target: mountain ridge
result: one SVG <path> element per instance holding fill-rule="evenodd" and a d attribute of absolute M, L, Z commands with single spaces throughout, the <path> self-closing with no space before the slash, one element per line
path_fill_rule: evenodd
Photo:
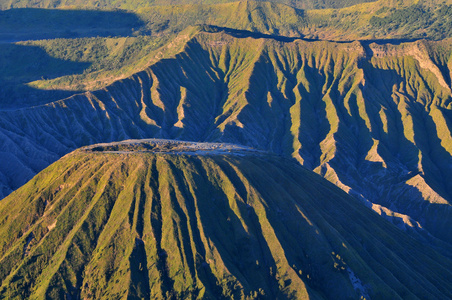
<path fill-rule="evenodd" d="M 145 66 L 145 61 L 152 58 L 159 47 L 169 42 L 188 27 L 205 23 L 209 26 L 230 27 L 240 30 L 247 30 L 275 36 L 302 37 L 313 40 L 350 41 L 357 40 L 397 42 L 423 39 L 440 40 L 452 36 L 452 11 L 450 3 L 420 2 L 405 1 L 401 2 L 382 1 L 360 4 L 350 8 L 313 10 L 304 10 L 273 2 L 242 1 L 219 4 L 167 5 L 128 11 L 118 10 L 105 10 L 15 9 L 0 12 L 0 42 L 6 57 L 1 60 L 3 75 L 0 96 L 6 105 L 23 102 L 27 99 L 47 99 L 54 101 L 71 93 L 99 89 L 121 78 L 126 78 Z M 10 43 L 29 38 L 45 40 Z M 112 19 L 109 26 L 104 25 L 107 18 Z M 420 18 L 423 22 L 415 22 L 416 18 Z"/>
<path fill-rule="evenodd" d="M 452 37 L 452 1 L 383 0 L 349 6 L 362 0 L 302 0 L 249 1 L 207 0 L 138 1 L 134 0 L 56 1 L 0 0 L 0 98 L 0 298 L 15 299 L 143 298 L 252 299 L 452 299 L 452 183 L 449 179 L 452 169 Z M 27 8 L 1 9 L 31 5 L 57 9 Z"/>
<path fill-rule="evenodd" d="M 353 297 L 402 299 L 408 297 L 450 297 L 450 260 L 408 236 L 366 208 L 332 184 L 301 166 L 294 160 L 239 146 L 215 144 L 154 140 L 135 140 L 124 142 L 96 145 L 76 150 L 50 166 L 25 185 L 0 202 L 0 272 L 2 280 L 0 294 L 10 298 L 30 298 L 93 297 L 99 299 L 130 297 L 166 298 L 170 297 L 237 298 L 331 299 Z"/>
<path fill-rule="evenodd" d="M 125 10 L 105 9 L 35 9 L 31 8 L 0 11 L 4 20 L 0 19 L 0 37 L 5 36 L 8 41 L 13 40 L 15 35 L 27 39 L 37 39 L 61 37 L 72 38 L 97 35 L 106 36 L 138 36 L 142 35 L 161 36 L 174 35 L 190 26 L 205 24 L 286 36 L 306 37 L 314 39 L 349 41 L 359 39 L 416 39 L 423 38 L 437 40 L 452 37 L 452 1 L 438 3 L 434 1 L 381 1 L 360 4 L 339 9 L 301 9 L 277 2 L 257 1 L 247 0 L 213 4 L 209 3 L 184 5 L 162 5 Z M 106 27 L 103 21 L 107 15 L 112 19 L 110 26 Z M 78 20 L 75 26 L 73 20 Z"/>
<path fill-rule="evenodd" d="M 389 209 L 397 214 L 409 216 L 411 224 L 419 224 L 431 234 L 447 243 L 452 240 L 448 230 L 448 217 L 437 219 L 436 214 L 450 215 L 450 184 L 443 178 L 451 169 L 446 162 L 451 160 L 450 132 L 443 129 L 450 117 L 451 100 L 447 77 L 448 59 L 441 47 L 449 47 L 449 42 L 416 42 L 391 45 L 294 40 L 290 42 L 266 38 L 234 37 L 222 31 L 189 35 L 171 48 L 174 52 L 143 71 L 100 90 L 76 95 L 69 98 L 38 107 L 0 113 L 1 133 L 4 153 L 9 152 L 2 169 L 4 187 L 19 186 L 24 182 L 8 183 L 8 173 L 17 174 L 16 178 L 30 178 L 41 169 L 73 149 L 90 144 L 124 139 L 156 137 L 197 141 L 219 141 L 236 143 L 270 151 L 288 157 L 294 157 L 301 163 L 357 197 Z M 426 241 L 433 238 L 421 234 Z M 436 137 L 426 132 L 437 132 Z"/>
<path fill-rule="evenodd" d="M 150 1 L 146 2 L 133 0 L 128 0 L 114 1 L 104 0 L 95 2 L 91 1 L 68 0 L 58 1 L 53 0 L 49 1 L 40 1 L 36 2 L 26 1 L 2 0 L 0 3 L 0 9 L 5 9 L 29 7 L 48 8 L 46 9 L 61 8 L 65 9 L 69 8 L 114 9 L 126 9 L 133 10 L 157 6 L 168 5 L 174 6 L 178 5 L 221 4 L 233 2 L 237 0 L 212 0 L 208 1 L 188 0 L 174 0 L 170 1 L 158 0 Z M 320 1 L 304 0 L 273 0 L 271 1 L 257 1 L 260 2 L 268 2 L 287 5 L 293 7 L 306 9 L 321 8 L 337 8 L 350 6 L 359 3 L 371 2 L 373 1 L 359 0 L 324 0 Z"/>

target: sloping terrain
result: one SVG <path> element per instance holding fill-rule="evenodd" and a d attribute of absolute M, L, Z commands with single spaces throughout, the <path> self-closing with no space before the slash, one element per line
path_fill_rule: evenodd
<path fill-rule="evenodd" d="M 133 34 L 133 28 L 138 28 L 144 25 L 138 16 L 134 12 L 107 10 L 75 10 L 47 9 L 20 8 L 22 9 L 0 10 L 0 40 L 1 44 L 17 41 L 62 38 L 69 38 L 105 36 L 129 36 Z"/>
<path fill-rule="evenodd" d="M 174 39 L 189 26 L 205 24 L 278 36 L 299 37 L 316 40 L 331 40 L 340 41 L 385 39 L 399 42 L 424 38 L 436 40 L 452 37 L 452 2 L 420 1 L 396 1 L 381 0 L 338 9 L 304 10 L 278 3 L 261 1 L 242 1 L 212 4 L 160 5 L 149 7 L 140 7 L 133 10 L 94 10 L 22 8 L 0 11 L 0 107 L 5 108 L 42 104 L 57 100 L 79 92 L 102 88 L 119 79 L 126 78 L 143 69 L 156 57 L 155 50 Z"/>
<path fill-rule="evenodd" d="M 166 38 L 142 36 L 138 37 L 124 37 L 104 38 L 100 37 L 73 39 L 59 39 L 19 42 L 12 44 L 6 44 L 0 45 L 0 94 L 0 109 L 7 109 L 34 106 L 47 103 L 67 97 L 88 89 L 97 89 L 108 85 L 120 78 L 126 78 L 149 65 L 149 59 L 156 50 L 162 46 Z"/>
<path fill-rule="evenodd" d="M 0 42 L 33 39 L 70 38 L 105 36 L 137 36 L 141 35 L 170 36 L 179 32 L 190 26 L 205 24 L 270 34 L 314 39 L 347 41 L 359 39 L 373 40 L 378 39 L 415 39 L 424 38 L 437 40 L 452 37 L 452 1 L 395 1 L 381 0 L 376 2 L 364 3 L 338 9 L 303 9 L 275 2 L 242 0 L 233 2 L 212 4 L 204 2 L 195 4 L 171 5 L 166 2 L 156 6 L 140 6 L 127 10 L 113 10 L 114 4 L 107 9 L 92 8 L 87 7 L 75 9 L 14 8 L 0 11 Z"/>
<path fill-rule="evenodd" d="M 452 262 L 431 249 L 408 236 L 332 184 L 302 167 L 294 160 L 234 145 L 145 140 L 96 145 L 75 151 L 44 170 L 24 186 L 0 202 L 0 297 L 11 299 L 62 299 L 67 298 L 124 299 L 200 298 L 205 299 L 360 299 L 443 299 L 452 297 Z"/>
<path fill-rule="evenodd" d="M 300 37 L 315 40 L 331 40 L 340 41 L 385 39 L 398 42 L 423 38 L 436 40 L 452 37 L 452 6 L 448 3 L 379 0 L 373 3 L 365 3 L 340 9 L 303 10 L 286 5 L 272 2 L 244 1 L 214 4 L 166 5 L 139 8 L 133 11 L 111 10 L 87 10 L 45 9 L 28 8 L 0 11 L 0 107 L 16 107 L 46 103 L 66 97 L 74 93 L 102 88 L 119 79 L 126 78 L 143 69 L 156 57 L 155 50 L 174 39 L 189 26 L 206 24 L 277 36 Z"/>
<path fill-rule="evenodd" d="M 452 241 L 451 207 L 452 183 L 448 179 L 452 166 L 450 66 L 450 42 L 420 42 L 397 44 L 338 43 L 267 38 L 243 31 L 225 31 L 209 27 L 210 32 L 201 32 L 193 37 L 181 37 L 169 46 L 168 51 L 181 48 L 180 54 L 162 59 L 145 70 L 127 79 L 121 80 L 101 90 L 81 94 L 46 105 L 0 112 L 1 178 L 4 197 L 46 166 L 75 148 L 89 144 L 134 138 L 156 137 L 197 141 L 219 141 L 236 143 L 270 151 L 288 157 L 293 157 L 306 167 L 317 172 L 349 193 L 361 199 L 381 213 L 404 222 L 399 226 L 424 230 L 448 243 Z"/>
<path fill-rule="evenodd" d="M 217 4 L 233 2 L 235 0 L 207 0 L 203 1 L 197 0 L 152 0 L 148 1 L 132 0 L 104 0 L 96 1 L 90 0 L 86 1 L 78 0 L 45 0 L 41 1 L 19 0 L 0 0 L 0 9 L 22 8 L 27 7 L 52 9 L 53 8 L 79 8 L 102 9 L 124 9 L 135 10 L 141 8 L 159 6 L 169 6 L 193 4 Z M 337 8 L 349 6 L 360 3 L 371 2 L 370 0 L 321 0 L 317 1 L 313 0 L 271 0 L 266 2 L 279 3 L 303 9 L 310 9 Z"/>

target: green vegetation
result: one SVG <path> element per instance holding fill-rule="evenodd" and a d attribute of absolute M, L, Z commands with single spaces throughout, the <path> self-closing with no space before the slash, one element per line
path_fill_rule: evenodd
<path fill-rule="evenodd" d="M 393 30 L 390 26 L 399 27 L 402 25 L 411 26 L 418 25 L 420 28 L 431 25 L 433 15 L 429 12 L 424 9 L 421 5 L 415 5 L 406 8 L 400 9 L 392 9 L 390 14 L 384 18 L 372 17 L 370 21 L 370 24 L 375 27 L 385 27 L 389 30 Z"/>
<path fill-rule="evenodd" d="M 263 32 L 269 34 L 300 35 L 299 30 L 305 24 L 302 11 L 286 6 L 263 2 L 236 2 L 227 4 L 215 5 L 160 6 L 147 9 L 140 9 L 134 14 L 121 11 L 79 11 L 22 9 L 0 12 L 5 17 L 0 19 L 0 29 L 0 38 L 7 40 L 47 37 L 65 37 L 68 30 L 72 31 L 73 37 L 83 36 L 79 38 L 63 38 L 35 41 L 21 42 L 16 44 L 28 58 L 23 62 L 4 52 L 5 90 L 1 99 L 4 105 L 18 106 L 24 104 L 22 99 L 29 93 L 35 93 L 37 99 L 43 99 L 47 102 L 56 100 L 64 94 L 58 93 L 53 97 L 39 91 L 40 89 L 77 91 L 101 88 L 116 80 L 130 76 L 154 61 L 158 48 L 175 39 L 187 26 L 204 23 Z M 41 66 L 50 65 L 44 70 L 38 69 L 36 73 L 38 77 L 28 70 L 32 65 L 26 60 L 39 61 Z M 130 37 L 98 37 L 98 35 L 126 35 Z M 32 82 L 29 86 L 39 90 L 35 91 L 23 87 L 23 84 Z M 30 105 L 39 104 L 28 99 Z M 160 50 L 167 55 L 168 48 Z M 6 77 L 15 79 L 11 83 Z M 83 21 L 77 23 L 76 18 Z"/>
<path fill-rule="evenodd" d="M 100 142 L 137 138 L 157 137 L 198 141 L 222 141 L 245 145 L 296 158 L 300 163 L 350 192 L 355 193 L 376 204 L 393 208 L 407 230 L 440 247 L 451 239 L 451 217 L 437 218 L 438 210 L 445 216 L 452 215 L 449 205 L 452 183 L 446 180 L 450 167 L 452 145 L 444 128 L 450 117 L 450 41 L 403 43 L 399 45 L 368 43 L 337 43 L 266 36 L 262 34 L 200 25 L 183 32 L 169 44 L 158 50 L 155 61 L 142 71 L 96 91 L 80 94 L 43 106 L 1 113 L 4 145 L 14 152 L 0 170 L 5 178 L 26 178 L 11 183 L 3 179 L 3 185 L 14 189 L 38 171 L 74 148 Z"/>
<path fill-rule="evenodd" d="M 202 141 L 228 141 L 271 151 L 286 159 L 260 153 L 229 155 L 185 155 L 183 147 L 165 147 L 158 155 L 150 144 L 97 146 L 89 153 L 80 150 L 63 158 L 0 203 L 0 298 L 130 298 L 369 298 L 450 298 L 451 260 L 451 250 L 452 182 L 448 180 L 452 165 L 451 108 L 452 40 L 404 43 L 402 39 L 442 39 L 452 36 L 452 5 L 409 1 L 381 1 L 337 9 L 304 10 L 300 8 L 343 7 L 354 1 L 288 2 L 175 1 L 169 4 L 165 1 L 42 1 L 0 1 L 1 8 L 33 6 L 58 9 L 23 8 L 0 11 L 0 198 L 7 194 L 49 164 L 75 148 L 93 143 L 132 138 L 160 137 Z M 412 239 L 335 188 L 287 158 L 294 159 L 355 196 L 415 238 L 436 248 L 442 255 Z M 394 44 L 374 43 L 368 39 L 395 39 Z M 354 275 L 365 284 L 360 288 L 349 283 Z"/>
<path fill-rule="evenodd" d="M 109 11 L 86 10 L 82 11 L 73 10 L 15 9 L 0 12 L 0 40 L 7 41 L 34 38 L 52 38 L 53 39 L 18 43 L 17 45 L 33 48 L 22 48 L 19 52 L 28 52 L 29 60 L 47 62 L 49 69 L 28 70 L 36 63 L 21 63 L 17 60 L 12 60 L 14 66 L 10 72 L 8 48 L 0 59 L 7 62 L 3 64 L 5 71 L 2 79 L 2 102 L 9 106 L 23 106 L 26 94 L 36 95 L 28 100 L 30 105 L 57 100 L 71 94 L 61 92 L 43 93 L 39 90 L 55 90 L 76 92 L 101 88 L 119 79 L 123 79 L 144 68 L 161 56 L 156 54 L 166 52 L 168 48 L 157 49 L 172 41 L 189 26 L 203 24 L 261 33 L 271 35 L 333 40 L 376 39 L 409 39 L 422 37 L 441 39 L 452 35 L 452 19 L 450 5 L 446 4 L 437 5 L 413 4 L 409 1 L 402 4 L 393 4 L 382 1 L 371 3 L 365 3 L 340 9 L 303 10 L 277 3 L 266 2 L 244 1 L 214 4 L 158 5 L 154 2 L 151 7 L 136 6 L 134 11 L 113 10 Z M 45 53 L 40 52 L 33 46 L 39 46 Z M 44 101 L 34 101 L 30 99 L 47 99 Z M 14 78 L 13 82 L 7 78 Z"/>
<path fill-rule="evenodd" d="M 429 7 L 419 4 L 399 9 L 390 9 L 389 12 L 386 12 L 384 17 L 378 17 L 374 16 L 370 19 L 371 31 L 376 35 L 390 34 L 393 36 L 397 36 L 407 38 L 427 38 L 439 40 L 447 37 L 451 37 L 452 33 L 452 6 L 443 4 L 436 7 Z"/>
<path fill-rule="evenodd" d="M 153 52 L 162 46 L 167 37 L 137 36 L 139 37 L 126 37 L 108 38 L 100 37 L 92 38 L 58 39 L 21 42 L 13 44 L 0 44 L 0 82 L 2 86 L 0 90 L 0 96 L 3 107 L 29 106 L 54 101 L 72 95 L 73 91 L 100 88 L 122 77 L 129 76 L 148 65 L 151 60 Z"/>
<path fill-rule="evenodd" d="M 99 88 L 117 80 L 122 77 L 129 76 L 148 65 L 154 53 L 169 38 L 165 37 L 137 36 L 139 37 L 115 38 L 91 38 L 69 39 L 61 39 L 26 42 L 22 45 L 29 46 L 38 46 L 46 51 L 49 56 L 66 61 L 70 61 L 82 63 L 89 63 L 89 67 L 84 68 L 82 74 L 73 74 L 51 80 L 41 80 L 37 82 L 33 82 L 29 85 L 40 89 L 86 90 Z"/>
<path fill-rule="evenodd" d="M 287 36 L 300 36 L 300 31 L 308 24 L 303 10 L 298 9 L 288 6 L 267 2 L 241 1 L 224 4 L 208 5 L 160 6 L 140 9 L 136 11 L 137 14 L 145 24 L 145 28 L 152 33 L 164 32 L 177 33 L 189 26 L 203 24 L 211 25 L 271 34 Z"/>
<path fill-rule="evenodd" d="M 40 47 L 20 44 L 0 44 L 0 102 L 2 108 L 34 105 L 46 102 L 54 101 L 71 95 L 71 93 L 56 90 L 50 91 L 42 91 L 34 90 L 26 86 L 27 83 L 37 80 L 47 80 L 75 73 L 82 73 L 84 69 L 89 67 L 89 63 L 67 61 L 51 57 Z"/>
<path fill-rule="evenodd" d="M 105 11 L 95 10 L 53 10 L 41 9 L 24 8 L 20 9 L 13 9 L 4 11 L 0 11 L 0 40 L 13 41 L 33 39 L 64 38 L 70 38 L 100 36 L 128 36 L 134 33 L 133 28 L 138 28 L 144 25 L 134 13 L 120 10 L 109 10 Z"/>
<path fill-rule="evenodd" d="M 117 8 L 131 10 L 135 10 L 140 8 L 167 5 L 208 4 L 217 4 L 233 2 L 237 0 L 202 0 L 153 0 L 149 1 L 137 0 L 101 0 L 97 1 L 91 0 L 45 0 L 41 1 L 19 0 L 0 0 L 0 9 L 21 8 L 26 7 L 54 9 L 55 8 L 71 8 L 108 9 Z M 268 2 L 283 4 L 304 9 L 338 8 L 352 5 L 364 2 L 372 2 L 368 0 L 322 0 L 318 1 L 312 0 L 272 0 Z"/>
<path fill-rule="evenodd" d="M 304 10 L 278 3 L 261 1 L 247 1 L 213 4 L 208 3 L 177 5 L 165 3 L 157 6 L 158 2 L 152 2 L 153 6 L 137 6 L 126 11 L 120 10 L 103 11 L 99 10 L 68 10 L 56 9 L 50 10 L 29 8 L 0 11 L 0 38 L 8 41 L 22 39 L 67 38 L 95 36 L 170 35 L 180 32 L 189 26 L 205 24 L 279 35 L 338 40 L 404 38 L 413 38 L 424 37 L 434 39 L 450 38 L 451 26 L 451 7 L 450 3 L 431 4 L 408 1 L 402 4 L 380 0 L 376 2 L 359 4 L 339 9 L 330 9 Z"/>
<path fill-rule="evenodd" d="M 65 157 L 45 170 L 23 187 L 0 202 L 0 297 L 11 299 L 41 298 L 59 299 L 65 296 L 102 299 L 118 299 L 128 297 L 149 298 L 254 299 L 262 297 L 299 299 L 312 298 L 356 298 L 362 297 L 399 299 L 408 297 L 431 298 L 451 298 L 450 280 L 452 261 L 407 236 L 336 187 L 300 166 L 295 161 L 263 153 L 215 155 L 182 155 L 174 153 L 116 153 L 88 152 L 79 150 Z M 360 283 L 351 284 L 351 271 Z"/>

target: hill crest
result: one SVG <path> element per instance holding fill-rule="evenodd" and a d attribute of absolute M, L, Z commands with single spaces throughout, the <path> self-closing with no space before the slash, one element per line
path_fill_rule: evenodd
<path fill-rule="evenodd" d="M 413 297 L 426 298 L 450 297 L 450 281 L 452 262 L 427 246 L 412 239 L 330 183 L 299 165 L 294 160 L 247 150 L 219 155 L 214 152 L 200 155 L 157 152 L 108 152 L 109 147 L 156 145 L 161 148 L 172 147 L 215 149 L 221 145 L 155 141 L 133 141 L 93 147 L 107 147 L 107 151 L 76 150 L 50 166 L 25 185 L 0 202 L 0 296 L 8 298 L 38 298 L 59 299 L 67 297 L 106 299 L 129 297 L 142 297 L 156 299 L 193 297 L 210 299 L 251 298 L 326 299 L 370 297 L 399 298 Z"/>
<path fill-rule="evenodd" d="M 432 235 L 422 235 L 421 240 L 435 243 L 433 236 L 451 244 L 450 218 L 436 218 L 437 214 L 451 215 L 450 203 L 452 187 L 445 174 L 449 174 L 452 150 L 449 123 L 451 103 L 450 92 L 450 41 L 432 42 L 418 41 L 389 45 L 361 42 L 345 43 L 296 39 L 281 40 L 235 30 L 236 37 L 217 27 L 217 32 L 199 32 L 199 28 L 191 28 L 161 52 L 161 58 L 142 71 L 101 89 L 77 95 L 44 105 L 0 112 L 2 145 L 10 153 L 0 165 L 4 187 L 18 187 L 37 172 L 73 149 L 94 143 L 153 137 L 208 142 L 225 142 L 243 145 L 297 159 L 299 163 L 323 176 L 349 193 L 370 202 L 411 218 L 407 224 L 418 224 Z M 383 214 L 386 209 L 377 208 Z"/>

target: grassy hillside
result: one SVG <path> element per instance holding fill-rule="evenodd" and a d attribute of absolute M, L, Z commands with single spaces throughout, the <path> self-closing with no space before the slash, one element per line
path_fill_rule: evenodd
<path fill-rule="evenodd" d="M 9 299 L 77 297 L 103 299 L 140 298 L 257 299 L 324 299 L 369 298 L 373 299 L 450 298 L 452 262 L 431 249 L 412 239 L 333 185 L 289 159 L 245 149 L 237 150 L 219 145 L 199 145 L 145 142 L 131 145 L 123 144 L 101 145 L 69 154 L 38 175 L 26 185 L 0 202 L 0 295 Z"/>
<path fill-rule="evenodd" d="M 169 37 L 137 36 L 139 37 L 124 37 L 106 38 L 102 37 L 67 39 L 56 39 L 20 42 L 13 44 L 0 44 L 0 102 L 3 108 L 30 106 L 51 102 L 73 95 L 75 91 L 100 88 L 120 78 L 130 76 L 151 63 L 153 55 Z"/>
<path fill-rule="evenodd" d="M 302 10 L 276 3 L 247 1 L 217 4 L 165 5 L 139 8 L 134 11 L 112 10 L 108 11 L 82 10 L 13 9 L 0 12 L 0 59 L 2 63 L 0 101 L 7 106 L 31 105 L 49 102 L 71 95 L 70 91 L 74 92 L 101 88 L 118 79 L 125 78 L 143 69 L 155 60 L 157 48 L 171 41 L 190 25 L 205 24 L 272 35 L 328 40 L 384 39 L 400 41 L 423 38 L 438 39 L 450 37 L 452 33 L 452 9 L 448 3 L 439 4 L 434 2 L 393 2 L 382 0 L 374 3 L 366 3 L 342 9 Z M 10 44 L 9 42 L 28 39 L 41 40 Z M 41 92 L 42 89 L 60 92 Z M 31 88 L 23 85 L 32 82 Z M 38 64 L 49 67 L 44 70 Z M 37 63 L 28 63 L 29 59 Z"/>
<path fill-rule="evenodd" d="M 291 35 L 300 36 L 300 30 L 307 25 L 303 10 L 284 5 L 268 2 L 244 1 L 213 5 L 203 4 L 181 5 L 163 5 L 147 8 L 141 8 L 132 11 L 116 10 L 80 10 L 58 9 L 12 9 L 0 12 L 0 38 L 8 41 L 13 40 L 56 38 L 67 38 L 104 36 L 157 35 L 178 33 L 189 26 L 204 24 L 283 35 Z"/>
<path fill-rule="evenodd" d="M 65 61 L 81 63 L 88 65 L 80 72 L 66 76 L 62 76 L 55 78 L 42 80 L 38 83 L 33 83 L 30 85 L 42 89 L 82 90 L 95 89 L 107 85 L 121 77 L 129 76 L 148 65 L 152 61 L 157 49 L 161 47 L 164 42 L 168 41 L 168 37 L 137 36 L 139 37 L 111 38 L 98 38 L 64 39 L 46 40 L 18 43 L 18 45 L 38 47 L 44 50 L 49 57 Z"/>
<path fill-rule="evenodd" d="M 6 107 L 15 107 L 45 103 L 69 96 L 76 92 L 97 89 L 106 86 L 116 80 L 128 77 L 155 61 L 157 48 L 171 41 L 188 27 L 197 24 L 206 24 L 272 35 L 328 40 L 385 39 L 402 40 L 423 38 L 438 39 L 450 37 L 452 33 L 452 9 L 448 3 L 439 4 L 434 2 L 393 2 L 383 0 L 373 3 L 366 3 L 342 9 L 303 10 L 276 3 L 248 1 L 216 4 L 164 5 L 138 8 L 134 11 L 111 10 L 107 11 L 88 10 L 34 9 L 13 9 L 0 12 L 0 59 L 2 72 L 0 76 L 0 102 Z M 9 42 L 28 39 L 41 40 L 9 44 Z"/>
<path fill-rule="evenodd" d="M 381 0 L 376 2 L 364 3 L 340 9 L 328 9 L 304 10 L 278 3 L 254 1 L 245 1 L 215 4 L 197 4 L 175 5 L 164 4 L 150 7 L 138 7 L 132 10 L 99 10 L 25 9 L 12 9 L 0 12 L 0 40 L 36 39 L 70 37 L 134 35 L 168 35 L 180 32 L 188 26 L 205 24 L 277 35 L 304 37 L 316 39 L 343 40 L 368 39 L 396 39 L 419 38 L 440 39 L 451 37 L 452 27 L 452 3 L 446 2 L 411 1 L 395 2 Z"/>
<path fill-rule="evenodd" d="M 233 2 L 235 0 L 151 0 L 147 1 L 139 0 L 103 0 L 99 1 L 65 0 L 43 0 L 39 1 L 19 0 L 0 0 L 0 9 L 21 8 L 27 7 L 52 9 L 53 8 L 86 8 L 107 9 L 118 8 L 130 10 L 133 10 L 145 7 L 150 7 L 162 5 L 174 5 L 197 4 L 217 4 Z M 270 2 L 283 4 L 298 8 L 307 9 L 340 8 L 364 2 L 371 2 L 367 0 L 322 0 L 318 1 L 310 0 L 270 0 Z"/>
<path fill-rule="evenodd" d="M 0 170 L 5 194 L 21 185 L 34 174 L 72 149 L 88 144 L 133 138 L 159 137 L 200 141 L 226 141 L 268 150 L 287 157 L 292 157 L 390 218 L 407 231 L 421 232 L 420 238 L 433 243 L 436 237 L 450 244 L 452 184 L 447 180 L 452 160 L 450 77 L 451 41 L 403 43 L 399 45 L 354 42 L 350 43 L 275 39 L 248 32 L 225 30 L 210 27 L 201 32 L 181 36 L 160 53 L 163 58 L 143 71 L 100 90 L 81 94 L 41 106 L 0 112 L 0 135 L 5 155 Z M 384 207 L 390 208 L 394 213 L 387 213 Z"/>
<path fill-rule="evenodd" d="M 128 36 L 133 34 L 133 28 L 138 28 L 144 25 L 137 15 L 131 12 L 116 10 L 100 11 L 102 10 L 72 10 L 40 9 L 24 8 L 22 9 L 13 9 L 4 11 L 0 11 L 0 41 L 13 41 L 33 39 L 68 38 L 106 36 Z"/>
<path fill-rule="evenodd" d="M 167 29 L 173 32 L 178 32 L 190 25 L 204 24 L 258 32 L 272 34 L 290 36 L 300 36 L 300 31 L 307 26 L 307 21 L 305 15 L 305 11 L 288 6 L 267 2 L 245 1 L 223 4 L 207 5 L 156 6 L 156 7 L 139 9 L 136 12 L 146 26 L 152 32 L 166 31 Z"/>
<path fill-rule="evenodd" d="M 141 8 L 136 11 L 151 32 L 157 32 L 162 30 L 173 31 L 179 31 L 189 25 L 206 24 L 278 35 L 304 37 L 313 39 L 340 40 L 373 39 L 410 39 L 425 38 L 438 40 L 452 36 L 452 1 L 403 1 L 395 2 L 384 0 L 374 2 L 357 4 L 353 6 L 337 9 L 299 9 L 284 5 L 268 2 L 245 1 L 214 5 L 202 5 L 158 6 L 150 8 Z"/>

